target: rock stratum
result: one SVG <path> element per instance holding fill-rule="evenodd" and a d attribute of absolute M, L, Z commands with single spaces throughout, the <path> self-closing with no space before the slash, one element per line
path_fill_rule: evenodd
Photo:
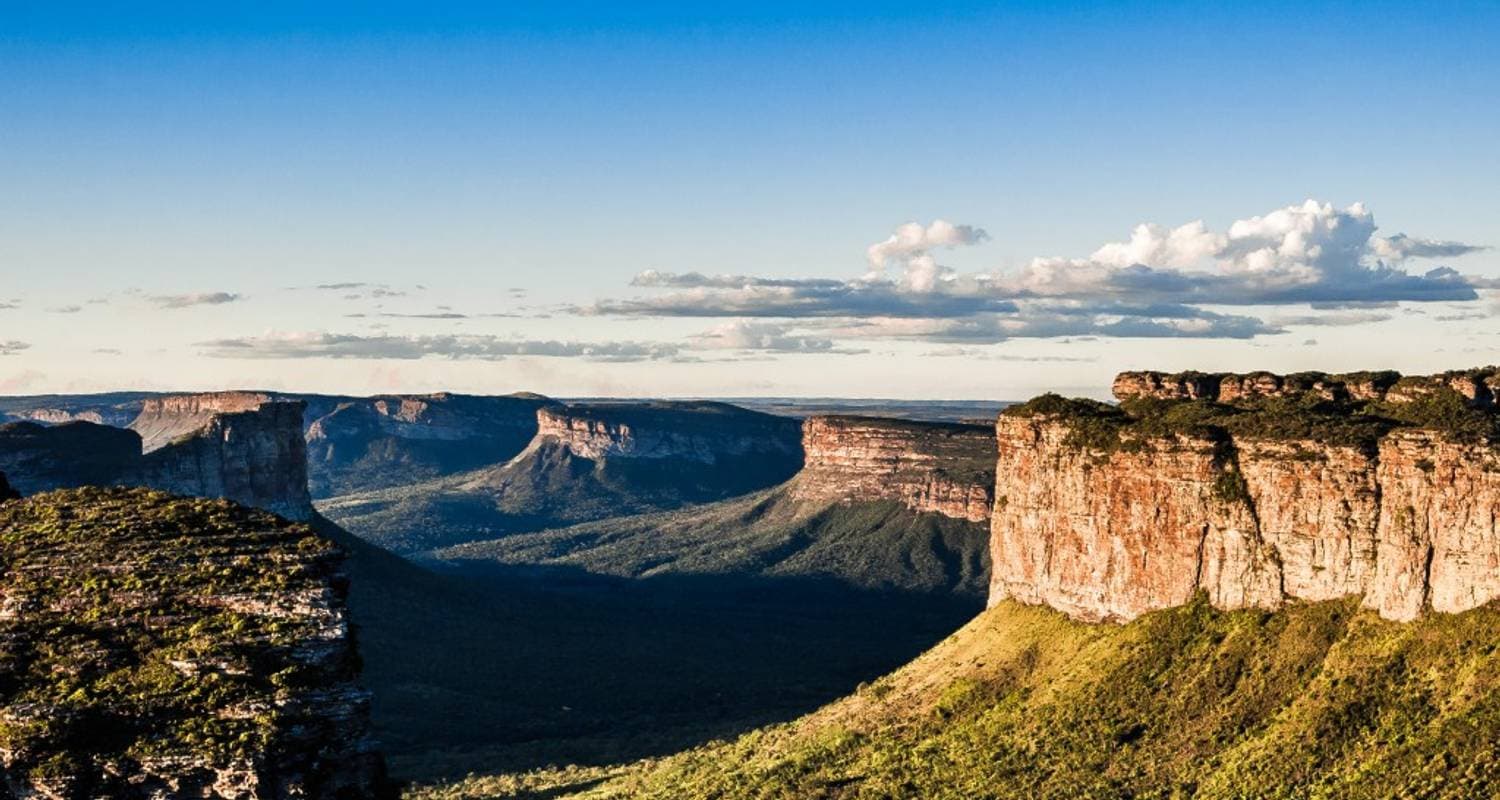
<path fill-rule="evenodd" d="M 304 403 L 272 400 L 263 395 L 237 392 L 150 398 L 129 430 L 79 420 L 48 426 L 29 421 L 0 424 L 0 467 L 22 494 L 83 486 L 144 486 L 184 495 L 227 499 L 301 520 L 309 519 L 313 511 L 307 487 L 307 459 L 302 427 Z"/>
<path fill-rule="evenodd" d="M 391 795 L 381 758 L 368 738 L 369 696 L 355 682 L 359 664 L 347 617 L 341 550 L 305 526 L 220 500 L 182 498 L 146 489 L 88 488 L 50 492 L 0 505 L 0 798 L 79 798 L 379 798 Z"/>
<path fill-rule="evenodd" d="M 990 518 L 995 470 L 995 434 L 988 426 L 851 416 L 813 416 L 803 424 L 804 467 L 790 488 L 794 497 L 807 500 L 867 501 L 894 500 L 913 510 L 977 522 L 986 522 Z"/>
<path fill-rule="evenodd" d="M 1276 608 L 1291 600 L 1320 601 L 1355 595 L 1385 618 L 1408 621 L 1428 610 L 1459 613 L 1500 597 L 1500 468 L 1494 394 L 1500 370 L 1483 369 L 1408 378 L 1393 373 L 1269 375 L 1124 373 L 1114 383 L 1120 407 L 1046 396 L 1002 412 L 997 423 L 998 464 L 991 532 L 991 604 L 1007 599 L 1051 606 L 1080 619 L 1122 621 L 1189 601 L 1201 591 L 1216 608 Z"/>

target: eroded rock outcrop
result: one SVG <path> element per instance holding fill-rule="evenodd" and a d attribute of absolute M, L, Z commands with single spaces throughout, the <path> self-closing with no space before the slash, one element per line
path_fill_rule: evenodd
<path fill-rule="evenodd" d="M 1276 608 L 1287 600 L 1322 600 L 1360 594 L 1387 619 L 1410 620 L 1426 610 L 1460 612 L 1500 597 L 1500 468 L 1493 403 L 1485 398 L 1494 371 L 1476 370 L 1413 378 L 1333 379 L 1326 376 L 1217 376 L 1215 380 L 1145 373 L 1123 374 L 1115 385 L 1124 409 L 1047 397 L 1008 411 L 997 422 L 998 465 L 992 531 L 992 603 L 1005 598 L 1050 605 L 1085 620 L 1120 620 L 1186 602 L 1200 590 L 1219 608 Z M 1143 408 L 1129 405 L 1142 398 L 1170 403 Z"/>
<path fill-rule="evenodd" d="M 1282 375 L 1268 372 L 1228 373 L 1134 371 L 1120 373 L 1113 382 L 1112 391 L 1117 400 L 1149 399 L 1168 400 L 1199 399 L 1231 404 L 1259 398 L 1278 398 L 1314 396 L 1333 401 L 1385 401 L 1395 403 L 1411 402 L 1450 389 L 1478 408 L 1493 407 L 1500 392 L 1500 368 L 1486 367 L 1467 370 L 1457 370 L 1425 376 L 1403 376 L 1393 371 L 1342 373 L 1305 372 Z"/>
<path fill-rule="evenodd" d="M 133 483 L 185 495 L 224 498 L 299 520 L 310 519 L 313 512 L 308 486 L 306 446 L 302 428 L 304 405 L 301 401 L 266 402 L 238 411 L 218 411 L 202 417 L 204 405 L 185 400 L 180 407 L 190 410 L 187 418 L 200 426 L 145 454 Z M 165 429 L 183 430 L 189 422 L 174 422 L 162 416 Z M 226 407 L 236 407 L 239 398 Z"/>
<path fill-rule="evenodd" d="M 303 403 L 267 401 L 251 406 L 246 393 L 219 394 L 151 399 L 138 421 L 159 443 L 147 452 L 139 431 L 78 421 L 50 426 L 25 421 L 0 425 L 0 467 L 23 494 L 83 486 L 146 486 L 185 495 L 224 498 L 298 519 L 309 519 L 313 511 L 307 487 L 307 461 L 302 429 Z"/>
<path fill-rule="evenodd" d="M 920 422 L 855 416 L 814 416 L 803 422 L 804 469 L 791 484 L 792 495 L 800 499 L 852 501 L 895 500 L 914 510 L 978 522 L 989 520 L 994 482 L 994 433 L 986 426 Z"/>
<path fill-rule="evenodd" d="M 341 550 L 306 527 L 223 501 L 183 498 L 143 489 L 58 490 L 0 506 L 0 796 L 66 799 L 106 797 L 131 799 L 187 797 L 245 800 L 298 797 L 314 800 L 393 797 L 380 756 L 369 738 L 369 696 L 357 683 L 358 660 L 347 614 Z"/>
<path fill-rule="evenodd" d="M 727 459 L 762 454 L 795 454 L 798 449 L 799 425 L 791 419 L 751 411 L 723 403 L 699 402 L 622 403 L 580 404 L 538 409 L 536 444 L 556 444 L 567 448 L 574 456 L 595 461 L 610 458 L 667 459 L 715 464 Z"/>

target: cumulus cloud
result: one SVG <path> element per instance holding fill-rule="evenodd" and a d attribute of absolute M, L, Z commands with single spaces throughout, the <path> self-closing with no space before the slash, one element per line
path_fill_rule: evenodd
<path fill-rule="evenodd" d="M 1354 324 L 1377 321 L 1377 315 L 1309 314 L 1268 319 L 1224 312 L 1225 307 L 1300 307 L 1315 310 L 1384 308 L 1407 302 L 1472 302 L 1490 282 L 1443 267 L 1410 273 L 1399 265 L 1409 259 L 1458 256 L 1484 249 L 1478 245 L 1397 236 L 1378 238 L 1373 214 L 1360 203 L 1344 207 L 1310 200 L 1237 221 L 1218 233 L 1199 220 L 1172 227 L 1147 222 L 1135 227 L 1126 240 L 1103 244 L 1087 257 L 1036 258 L 1017 271 L 965 274 L 938 265 L 931 255 L 935 249 L 972 245 L 988 237 L 982 229 L 939 221 L 927 226 L 910 222 L 867 250 L 868 271 L 856 279 L 788 278 L 646 271 L 631 282 L 646 294 L 570 309 L 575 313 L 645 317 L 730 317 L 762 321 L 812 319 L 845 322 L 833 338 L 890 337 L 962 342 L 1083 336 L 1241 338 L 1284 332 L 1287 325 Z"/>
<path fill-rule="evenodd" d="M 222 292 L 211 292 L 207 293 L 197 293 L 149 296 L 148 300 L 159 308 L 168 309 L 178 309 L 204 305 L 220 305 L 240 301 L 245 298 L 241 295 L 236 293 Z"/>
<path fill-rule="evenodd" d="M 953 274 L 953 270 L 938 264 L 930 251 L 940 248 L 952 248 L 976 244 L 989 238 L 984 230 L 968 225 L 958 225 L 939 219 L 926 226 L 913 222 L 901 225 L 886 240 L 868 246 L 866 254 L 870 269 L 867 279 L 873 280 L 883 278 L 889 266 L 896 265 L 904 271 L 901 280 L 906 289 L 917 292 L 930 292 L 935 290 L 940 282 Z"/>
<path fill-rule="evenodd" d="M 211 340 L 198 343 L 201 352 L 209 357 L 248 359 L 305 359 L 309 358 L 409 360 L 434 357 L 462 360 L 500 360 L 520 356 L 552 357 L 621 362 L 671 359 L 679 354 L 681 348 L 668 344 L 626 341 L 594 343 L 547 340 L 523 340 L 484 335 L 423 335 L 405 336 L 383 335 L 372 336 L 312 332 L 308 333 L 273 333 L 262 336 Z"/>
<path fill-rule="evenodd" d="M 1221 251 L 1225 243 L 1225 237 L 1208 231 L 1200 219 L 1172 229 L 1153 223 L 1144 223 L 1137 226 L 1128 241 L 1102 245 L 1090 258 L 1097 264 L 1119 267 L 1126 267 L 1138 264 L 1150 264 L 1172 267 L 1188 267 L 1196 265 Z"/>
<path fill-rule="evenodd" d="M 16 340 L 0 340 L 0 356 L 5 356 L 14 355 L 29 349 L 32 346 L 28 343 Z"/>

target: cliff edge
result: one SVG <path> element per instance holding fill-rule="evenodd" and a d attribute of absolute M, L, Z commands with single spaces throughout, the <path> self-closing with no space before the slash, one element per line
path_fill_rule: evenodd
<path fill-rule="evenodd" d="M 1426 610 L 1458 613 L 1500 597 L 1500 455 L 1494 390 L 1500 370 L 1486 369 L 1409 377 L 1389 373 L 1272 375 L 1125 373 L 1114 382 L 1120 406 L 1048 396 L 1003 411 L 997 422 L 998 461 L 991 543 L 993 566 L 990 603 L 1008 599 L 1052 606 L 1080 619 L 1117 621 L 1188 602 L 1200 591 L 1218 608 L 1276 608 L 1289 600 L 1326 600 L 1355 594 L 1388 619 L 1411 620 Z"/>
<path fill-rule="evenodd" d="M 87 488 L 52 492 L 0 505 L 0 797 L 95 798 L 379 798 L 391 796 L 381 758 L 368 738 L 369 695 L 356 685 L 358 661 L 348 620 L 341 550 L 306 527 L 220 500 L 187 499 L 149 490 Z"/>

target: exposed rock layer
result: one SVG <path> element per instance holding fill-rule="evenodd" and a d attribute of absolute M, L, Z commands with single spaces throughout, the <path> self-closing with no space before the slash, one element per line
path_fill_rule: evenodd
<path fill-rule="evenodd" d="M 990 599 L 1048 604 L 1080 619 L 1121 620 L 1186 602 L 1201 590 L 1215 606 L 1275 608 L 1290 599 L 1321 600 L 1362 593 L 1365 604 L 1390 619 L 1410 620 L 1427 609 L 1444 612 L 1464 611 L 1500 597 L 1500 457 L 1492 441 L 1416 426 L 1397 427 L 1365 444 L 1292 437 L 1232 435 L 1223 430 L 1130 431 L 1111 447 L 1082 436 L 1091 421 L 1054 414 L 1002 414 L 997 423 L 998 465 L 991 541 L 993 570 Z M 1234 402 L 1292 391 L 1325 392 L 1358 404 L 1360 396 L 1400 404 L 1412 397 L 1453 390 L 1474 406 L 1487 407 L 1492 374 L 1474 372 L 1358 383 L 1288 377 L 1191 376 L 1127 373 L 1116 380 L 1116 393 L 1125 398 L 1206 398 Z"/>
<path fill-rule="evenodd" d="M 307 460 L 302 431 L 303 403 L 267 401 L 236 411 L 250 402 L 248 393 L 221 394 L 150 399 L 137 422 L 158 440 L 158 446 L 143 454 L 143 437 L 136 431 L 78 421 L 48 427 L 27 421 L 0 425 L 0 467 L 24 495 L 59 488 L 120 485 L 147 486 L 184 495 L 225 498 L 297 519 L 309 519 L 312 509 L 307 487 Z"/>
<path fill-rule="evenodd" d="M 814 416 L 803 423 L 804 468 L 792 485 L 792 494 L 800 499 L 853 501 L 896 500 L 914 510 L 979 522 L 989 520 L 994 482 L 994 434 L 987 426 L 914 422 L 902 420 L 843 416 Z"/>
<path fill-rule="evenodd" d="M 554 443 L 565 446 L 574 456 L 594 461 L 614 457 L 641 459 L 668 459 L 712 465 L 729 459 L 761 454 L 794 454 L 797 450 L 798 422 L 787 418 L 763 414 L 720 403 L 657 403 L 613 403 L 583 404 L 543 408 L 537 412 L 537 444 Z"/>
<path fill-rule="evenodd" d="M 358 663 L 346 610 L 341 551 L 306 527 L 220 501 L 178 498 L 146 489 L 85 489 L 48 493 L 0 505 L 0 793 L 0 797 L 91 798 L 376 798 L 390 796 L 381 759 L 368 739 L 369 696 L 355 684 Z"/>
<path fill-rule="evenodd" d="M 1450 388 L 1478 408 L 1494 407 L 1500 394 L 1500 368 L 1488 367 L 1469 370 L 1457 370 L 1425 376 L 1403 376 L 1393 371 L 1362 372 L 1337 374 L 1309 372 L 1280 375 L 1268 372 L 1234 373 L 1212 373 L 1194 372 L 1166 373 L 1150 371 L 1125 372 L 1118 374 L 1112 385 L 1113 396 L 1122 401 L 1139 398 L 1169 400 L 1200 399 L 1232 404 L 1255 398 L 1296 396 L 1310 394 L 1329 400 L 1408 402 Z"/>

